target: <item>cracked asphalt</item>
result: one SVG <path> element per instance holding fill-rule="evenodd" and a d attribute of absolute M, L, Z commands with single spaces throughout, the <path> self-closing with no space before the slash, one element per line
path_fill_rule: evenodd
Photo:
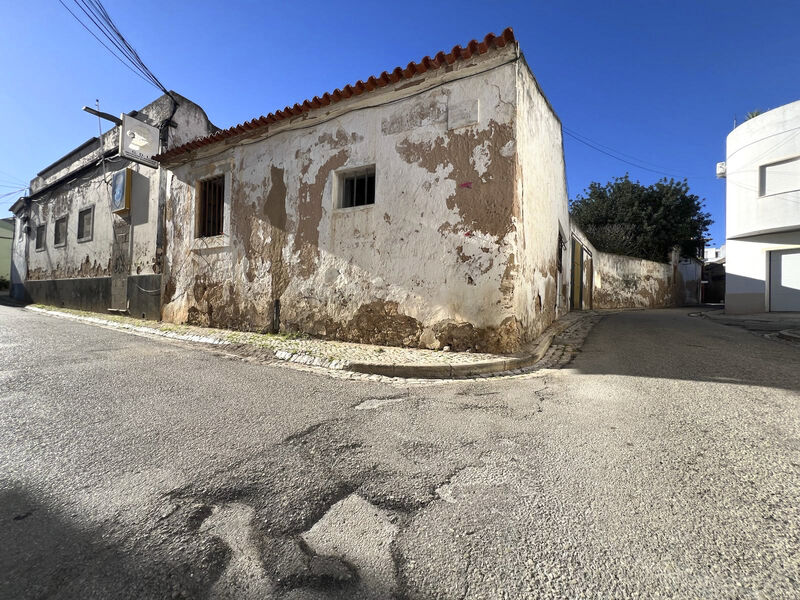
<path fill-rule="evenodd" d="M 415 385 L 344 380 L 286 366 L 247 361 L 204 347 L 139 336 L 0 306 L 0 598 L 290 598 L 295 600 L 333 598 L 796 598 L 800 589 L 800 347 L 689 316 L 690 309 L 624 312 L 605 316 L 582 341 L 573 337 L 560 342 L 582 349 L 567 366 L 513 378 Z"/>

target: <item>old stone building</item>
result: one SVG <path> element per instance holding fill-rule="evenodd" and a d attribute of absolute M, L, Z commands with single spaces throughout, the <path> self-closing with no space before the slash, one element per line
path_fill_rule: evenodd
<path fill-rule="evenodd" d="M 21 300 L 102 312 L 113 309 L 159 319 L 161 300 L 161 265 L 164 247 L 164 208 L 166 175 L 157 163 L 143 164 L 120 154 L 120 125 L 99 136 L 89 140 L 41 171 L 31 182 L 29 195 L 18 200 L 11 208 L 16 217 L 12 263 L 12 295 Z M 137 123 L 154 127 L 155 143 L 165 150 L 218 130 L 209 122 L 202 108 L 172 91 L 139 110 L 129 113 L 135 128 Z M 128 206 L 113 207 L 115 192 Z"/>
<path fill-rule="evenodd" d="M 178 146 L 157 158 L 169 170 L 163 318 L 168 321 L 257 330 L 300 331 L 339 339 L 385 344 L 507 352 L 534 338 L 568 307 L 569 260 L 565 260 L 569 230 L 561 124 L 530 71 L 509 28 L 501 34 L 435 55 L 215 134 Z"/>

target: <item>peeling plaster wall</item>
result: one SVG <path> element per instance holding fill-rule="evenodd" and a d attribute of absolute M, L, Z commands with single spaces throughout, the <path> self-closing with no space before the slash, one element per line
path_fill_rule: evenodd
<path fill-rule="evenodd" d="M 274 329 L 274 301 L 280 300 L 280 329 L 348 340 L 411 346 L 467 348 L 503 352 L 516 350 L 532 327 L 522 330 L 524 304 L 516 296 L 521 195 L 517 191 L 517 46 L 513 45 L 346 101 L 299 116 L 293 122 L 272 127 L 259 137 L 205 147 L 187 163 L 171 166 L 167 212 L 167 273 L 162 314 L 165 320 L 258 330 Z M 225 233 L 219 237 L 195 239 L 196 182 L 218 174 L 226 174 Z M 375 164 L 376 188 L 374 205 L 344 209 L 336 207 L 341 173 Z M 558 177 L 563 178 L 563 163 L 558 163 Z"/>
<path fill-rule="evenodd" d="M 671 263 L 663 263 L 598 251 L 576 224 L 570 223 L 571 234 L 583 244 L 592 256 L 592 280 L 584 273 L 583 279 L 584 285 L 592 285 L 592 306 L 583 308 L 606 309 L 631 308 L 661 308 L 674 306 L 683 300 L 683 282 L 678 270 L 678 256 L 676 252 L 672 252 Z"/>
<path fill-rule="evenodd" d="M 515 270 L 516 276 L 513 309 L 520 321 L 522 341 L 534 340 L 553 320 L 569 311 L 569 287 L 571 263 L 569 259 L 569 234 L 570 230 L 561 124 L 523 58 L 517 64 L 517 116 L 516 137 L 520 176 L 517 180 L 516 196 L 519 207 L 514 217 L 518 234 Z M 558 245 L 559 231 L 567 244 L 563 251 Z M 562 253 L 562 270 L 557 269 L 559 251 Z"/>
<path fill-rule="evenodd" d="M 161 170 L 116 157 L 105 160 L 105 177 L 109 182 L 116 171 L 129 167 L 135 173 L 131 212 L 123 217 L 111 213 L 110 186 L 105 184 L 103 166 L 90 167 L 98 162 L 103 152 L 117 149 L 119 140 L 119 127 L 114 127 L 101 137 L 102 153 L 98 142 L 82 147 L 43 171 L 31 183 L 32 203 L 27 213 L 30 235 L 23 234 L 15 239 L 15 256 L 19 257 L 18 264 L 24 265 L 24 278 L 35 301 L 35 292 L 47 287 L 33 282 L 70 279 L 107 278 L 114 272 L 121 275 L 142 276 L 158 275 L 161 271 L 163 244 L 159 243 L 163 226 L 164 174 Z M 170 129 L 170 147 L 215 130 L 200 107 L 179 96 L 180 105 L 173 119 L 178 126 Z M 172 102 L 163 96 L 137 112 L 136 118 L 154 125 L 169 117 L 172 111 Z M 93 206 L 92 236 L 89 241 L 77 241 L 79 211 Z M 55 222 L 63 217 L 67 217 L 67 231 L 64 245 L 54 246 Z M 45 245 L 41 250 L 36 250 L 36 227 L 45 224 Z M 90 168 L 74 179 L 58 184 L 60 179 L 86 166 Z M 70 298 L 79 298 L 83 288 L 78 284 L 70 284 Z M 154 294 L 157 317 L 160 291 L 157 286 L 147 293 Z M 48 302 L 58 297 L 57 287 L 49 286 Z M 115 230 L 121 238 L 117 239 L 119 252 L 113 253 Z M 68 297 L 59 302 L 65 305 L 74 304 Z M 92 286 L 87 283 L 86 294 L 92 294 Z M 52 184 L 57 184 L 52 189 L 36 194 Z M 107 305 L 94 307 L 104 311 Z M 121 264 L 114 265 L 115 257 Z M 81 307 L 87 306 L 81 298 Z"/>
<path fill-rule="evenodd" d="M 18 213 L 14 220 L 14 238 L 12 242 L 11 271 L 11 284 L 10 295 L 14 298 L 21 301 L 28 301 L 29 299 L 26 294 L 24 284 L 27 271 L 27 248 L 24 242 L 26 238 L 25 229 L 25 224 Z"/>
<path fill-rule="evenodd" d="M 676 279 L 674 265 L 596 251 L 593 255 L 594 269 L 594 279 L 593 298 L 594 308 L 601 309 L 630 308 L 662 308 L 676 305 Z"/>

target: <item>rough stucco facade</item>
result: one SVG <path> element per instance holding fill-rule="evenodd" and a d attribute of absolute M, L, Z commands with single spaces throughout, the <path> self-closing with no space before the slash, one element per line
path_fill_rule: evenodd
<path fill-rule="evenodd" d="M 435 66 L 398 78 L 387 85 L 235 135 L 222 136 L 180 154 L 166 153 L 161 162 L 171 171 L 168 180 L 166 277 L 162 315 L 164 320 L 243 329 L 297 331 L 340 339 L 383 344 L 509 352 L 537 336 L 565 307 L 566 290 L 557 271 L 558 234 L 569 231 L 560 123 L 536 84 L 508 29 L 502 46 L 489 44 L 485 50 L 475 42 L 456 61 L 437 54 Z M 223 235 L 196 237 L 198 182 L 220 174 L 226 178 Z M 343 175 L 366 166 L 375 166 L 375 202 L 365 206 L 338 208 Z"/>
<path fill-rule="evenodd" d="M 15 204 L 17 219 L 14 253 L 15 286 L 13 292 L 19 299 L 98 311 L 117 308 L 159 319 L 163 243 L 165 174 L 162 169 L 140 164 L 118 156 L 120 127 L 116 126 L 98 138 L 90 140 L 41 172 L 31 182 L 30 195 Z M 215 130 L 200 107 L 176 94 L 178 105 L 173 115 L 172 101 L 165 94 L 134 114 L 136 119 L 156 126 L 171 117 L 175 127 L 169 127 L 169 146 L 175 146 Z M 122 216 L 112 213 L 108 182 L 118 170 L 131 168 L 133 185 L 130 213 Z M 91 228 L 82 240 L 78 238 L 79 212 L 91 209 Z M 56 244 L 54 233 L 57 221 L 66 218 L 66 234 L 61 244 Z M 44 225 L 44 239 L 41 248 L 36 248 L 36 230 Z"/>
<path fill-rule="evenodd" d="M 663 263 L 598 251 L 574 222 L 571 227 L 573 237 L 586 247 L 591 256 L 591 278 L 585 274 L 582 279 L 584 285 L 591 289 L 583 295 L 591 297 L 591 307 L 586 306 L 582 308 L 607 309 L 636 308 L 664 308 L 682 304 L 687 291 L 696 290 L 697 281 L 684 282 L 678 267 L 678 252 L 673 252 L 670 263 Z"/>

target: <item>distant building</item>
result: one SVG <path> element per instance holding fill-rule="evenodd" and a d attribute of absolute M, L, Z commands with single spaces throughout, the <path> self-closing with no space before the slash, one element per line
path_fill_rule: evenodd
<path fill-rule="evenodd" d="M 29 195 L 18 200 L 11 208 L 16 217 L 12 267 L 12 295 L 20 300 L 103 312 L 113 309 L 156 319 L 160 318 L 161 276 L 164 247 L 164 208 L 168 174 L 153 161 L 151 167 L 120 155 L 120 126 L 116 126 L 98 138 L 92 138 L 42 170 L 31 182 Z M 216 130 L 199 106 L 173 92 L 157 99 L 140 110 L 129 113 L 137 122 L 156 127 L 153 143 L 165 150 Z M 132 148 L 139 142 L 136 130 L 128 129 Z"/>
<path fill-rule="evenodd" d="M 702 281 L 702 302 L 707 303 L 723 303 L 725 299 L 725 277 L 726 245 L 724 244 L 717 248 L 705 248 Z"/>
<path fill-rule="evenodd" d="M 726 254 L 726 247 L 724 243 L 721 247 L 717 248 L 704 248 L 704 262 L 715 262 L 724 261 Z"/>
<path fill-rule="evenodd" d="M 776 311 L 800 311 L 800 131 L 800 100 L 761 114 L 741 124 L 728 135 L 723 175 L 726 179 L 726 280 L 725 311 L 734 314 Z"/>

